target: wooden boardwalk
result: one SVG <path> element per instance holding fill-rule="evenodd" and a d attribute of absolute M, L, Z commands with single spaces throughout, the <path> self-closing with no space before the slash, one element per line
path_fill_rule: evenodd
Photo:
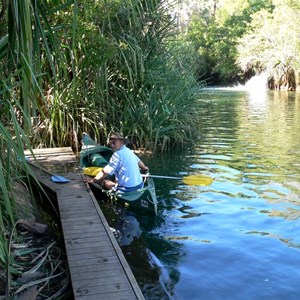
<path fill-rule="evenodd" d="M 67 255 L 73 290 L 74 298 L 82 300 L 86 299 L 90 300 L 94 299 L 117 300 L 144 299 L 139 287 L 105 218 L 96 200 L 87 184 L 83 183 L 83 176 L 78 167 L 75 155 L 70 148 L 51 148 L 34 150 L 36 162 L 33 162 L 44 169 L 38 168 L 33 165 L 32 168 L 41 184 L 51 190 L 55 194 L 57 199 Z M 63 176 L 71 181 L 67 183 L 55 183 L 51 181 L 51 174 L 46 172 L 51 167 L 51 173 Z M 30 156 L 28 152 L 24 154 Z"/>

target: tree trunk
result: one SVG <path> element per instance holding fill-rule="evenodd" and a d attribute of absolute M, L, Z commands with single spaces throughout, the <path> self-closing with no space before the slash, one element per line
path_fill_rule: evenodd
<path fill-rule="evenodd" d="M 296 70 L 295 75 L 295 89 L 296 91 L 300 91 L 300 72 L 297 72 Z"/>
<path fill-rule="evenodd" d="M 288 68 L 283 68 L 285 69 L 277 70 L 276 73 L 271 76 L 268 82 L 268 88 L 272 90 L 280 90 L 295 91 L 297 86 L 300 91 L 300 74 L 294 71 L 294 69 Z"/>

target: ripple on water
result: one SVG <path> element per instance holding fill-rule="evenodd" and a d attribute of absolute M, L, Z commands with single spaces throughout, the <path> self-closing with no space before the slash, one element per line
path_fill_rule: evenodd
<path fill-rule="evenodd" d="M 162 202 L 168 205 L 162 207 L 163 220 L 154 232 L 160 239 L 158 243 L 160 250 L 158 257 L 169 273 L 172 284 L 167 286 L 173 299 L 206 300 L 222 299 L 227 300 L 280 300 L 284 299 L 293 300 L 300 299 L 299 283 L 300 279 L 299 267 L 300 263 L 300 175 L 299 171 L 300 151 L 299 133 L 300 129 L 300 96 L 289 93 L 271 93 L 267 92 L 260 96 L 243 92 L 223 91 L 219 94 L 210 90 L 212 101 L 203 101 L 203 108 L 199 111 L 202 127 L 200 140 L 178 166 L 171 162 L 169 167 L 175 174 L 183 171 L 182 175 L 204 173 L 214 178 L 214 182 L 208 187 L 192 187 L 175 183 L 172 187 L 168 186 L 166 197 Z"/>

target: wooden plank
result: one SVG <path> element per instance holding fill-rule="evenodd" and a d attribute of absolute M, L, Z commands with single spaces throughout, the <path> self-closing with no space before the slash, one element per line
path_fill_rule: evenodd
<path fill-rule="evenodd" d="M 93 218 L 97 217 L 97 212 L 96 214 L 95 210 L 89 210 L 85 208 L 81 210 L 63 210 L 65 211 L 60 210 L 60 213 L 61 219 L 67 219 L 71 221 L 87 217 Z"/>
<path fill-rule="evenodd" d="M 79 210 L 75 209 L 73 210 L 74 214 L 72 214 L 72 210 L 64 211 L 65 210 L 60 211 L 61 219 L 64 219 L 65 217 L 64 223 L 69 225 L 70 226 L 78 224 L 85 224 L 87 223 L 92 224 L 89 222 L 93 222 L 97 223 L 98 221 L 97 215 L 95 211 L 91 209 L 89 215 L 84 208 L 84 210 Z M 82 212 L 82 215 L 80 215 L 80 212 Z"/>
<path fill-rule="evenodd" d="M 101 286 L 95 285 L 97 286 L 86 286 L 88 285 L 81 286 L 76 288 L 76 291 L 82 295 L 82 291 L 85 290 L 86 295 L 97 295 L 99 296 L 103 295 L 103 299 L 106 299 L 106 294 L 111 293 L 126 293 L 127 295 L 131 293 L 132 289 L 129 283 L 122 281 L 124 282 L 120 282 L 108 284 L 101 284 Z"/>
<path fill-rule="evenodd" d="M 101 239 L 97 240 L 96 240 L 90 243 L 79 243 L 70 241 L 65 243 L 69 251 L 76 251 L 76 250 L 80 251 L 84 249 L 94 248 L 95 247 L 99 247 L 99 251 L 102 248 L 108 247 L 105 242 Z"/>
<path fill-rule="evenodd" d="M 97 219 L 94 217 L 96 216 L 83 216 L 78 218 L 66 219 L 64 221 L 62 217 L 61 220 L 63 220 L 64 226 L 65 224 L 65 229 L 68 230 L 68 228 L 72 228 L 72 226 L 90 225 L 95 223 L 96 225 L 97 223 Z"/>
<path fill-rule="evenodd" d="M 93 254 L 91 253 L 95 254 L 99 253 L 110 252 L 112 253 L 112 249 L 111 245 L 104 245 L 100 246 L 96 245 L 97 246 L 91 245 L 90 247 L 84 248 L 73 248 L 75 249 L 69 248 L 68 251 L 68 257 L 70 256 L 72 260 L 72 256 L 75 255 L 83 255 L 88 253 Z"/>
<path fill-rule="evenodd" d="M 94 259 L 113 259 L 111 258 L 117 259 L 116 254 L 111 252 L 111 249 L 106 250 L 106 251 L 102 249 L 100 253 L 98 248 L 96 252 L 92 252 L 90 251 L 87 253 L 82 253 L 78 254 L 78 253 L 68 256 L 68 260 L 71 265 L 73 261 L 82 261 L 80 260 L 88 261 L 88 262 L 93 260 Z"/>
<path fill-rule="evenodd" d="M 76 236 L 80 237 L 85 236 L 89 237 L 90 236 L 98 236 L 98 234 L 104 231 L 103 228 L 98 229 L 100 228 L 97 226 L 90 226 L 86 228 L 87 229 L 83 231 L 82 228 L 73 228 L 69 230 L 71 231 L 66 232 L 64 235 L 65 238 Z"/>
<path fill-rule="evenodd" d="M 64 237 L 65 239 L 80 238 L 78 239 L 83 238 L 96 237 L 100 236 L 100 237 L 105 233 L 106 235 L 106 233 L 102 228 L 98 229 L 98 227 L 93 227 L 91 228 L 86 228 L 88 229 L 83 232 L 83 231 L 79 229 L 67 231 L 65 235 L 64 233 Z"/>
<path fill-rule="evenodd" d="M 123 274 L 118 277 L 106 277 L 90 279 L 81 279 L 78 286 L 99 286 L 103 285 L 119 283 L 121 281 L 126 281 L 126 276 Z M 77 285 L 77 283 L 75 280 L 75 284 Z"/>
<path fill-rule="evenodd" d="M 62 212 L 66 210 L 67 211 L 74 210 L 78 210 L 87 209 L 91 210 L 94 208 L 93 205 L 88 202 L 87 202 L 85 198 L 80 197 L 80 199 L 79 201 L 77 196 L 75 200 L 72 203 L 72 207 L 71 209 L 70 204 L 65 202 L 66 201 L 61 201 L 60 206 Z"/>
<path fill-rule="evenodd" d="M 94 271 L 86 272 L 76 272 L 72 273 L 72 280 L 76 281 L 88 279 L 102 278 L 113 277 L 118 278 L 122 273 L 122 269 L 112 269 L 108 270 L 104 270 L 100 272 L 98 270 Z"/>
<path fill-rule="evenodd" d="M 90 259 L 84 259 L 81 257 L 78 258 L 80 259 L 74 259 L 74 255 L 70 261 L 70 265 L 75 268 L 75 267 L 79 267 L 84 265 L 87 266 L 93 266 L 97 264 L 107 264 L 119 262 L 116 256 L 111 254 L 108 254 L 108 253 L 104 256 L 99 255 L 98 257 L 95 257 L 95 255 L 91 256 Z"/>
<path fill-rule="evenodd" d="M 118 270 L 122 270 L 122 268 L 118 260 L 117 260 L 114 262 L 107 263 L 99 262 L 94 265 L 87 265 L 73 266 L 73 268 L 72 268 L 75 272 L 80 274 L 84 273 L 97 272 L 101 273 L 105 271 Z"/>
<path fill-rule="evenodd" d="M 125 291 L 127 292 L 120 291 L 122 292 L 106 293 L 106 294 L 101 296 L 101 294 L 93 295 L 89 294 L 88 291 L 87 291 L 83 289 L 84 292 L 83 293 L 81 289 L 80 291 L 80 295 L 78 292 L 76 298 L 82 300 L 97 300 L 101 299 L 110 300 L 114 300 L 118 299 L 119 300 L 123 300 L 134 299 L 134 295 L 135 296 L 132 291 Z"/>
<path fill-rule="evenodd" d="M 73 247 L 72 248 L 72 249 L 76 248 L 76 245 L 80 245 L 79 246 L 84 248 L 88 247 L 92 245 L 101 247 L 101 246 L 109 241 L 106 239 L 106 235 L 102 234 L 102 235 L 95 236 L 87 238 L 67 238 L 65 239 L 65 243 Z"/>

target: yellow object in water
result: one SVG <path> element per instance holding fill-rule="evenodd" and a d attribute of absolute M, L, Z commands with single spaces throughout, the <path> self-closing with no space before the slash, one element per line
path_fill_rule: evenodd
<path fill-rule="evenodd" d="M 208 176 L 204 175 L 199 174 L 201 175 L 191 175 L 183 177 L 182 180 L 185 184 L 190 185 L 208 186 L 208 185 L 212 184 L 213 180 L 214 179 Z"/>

